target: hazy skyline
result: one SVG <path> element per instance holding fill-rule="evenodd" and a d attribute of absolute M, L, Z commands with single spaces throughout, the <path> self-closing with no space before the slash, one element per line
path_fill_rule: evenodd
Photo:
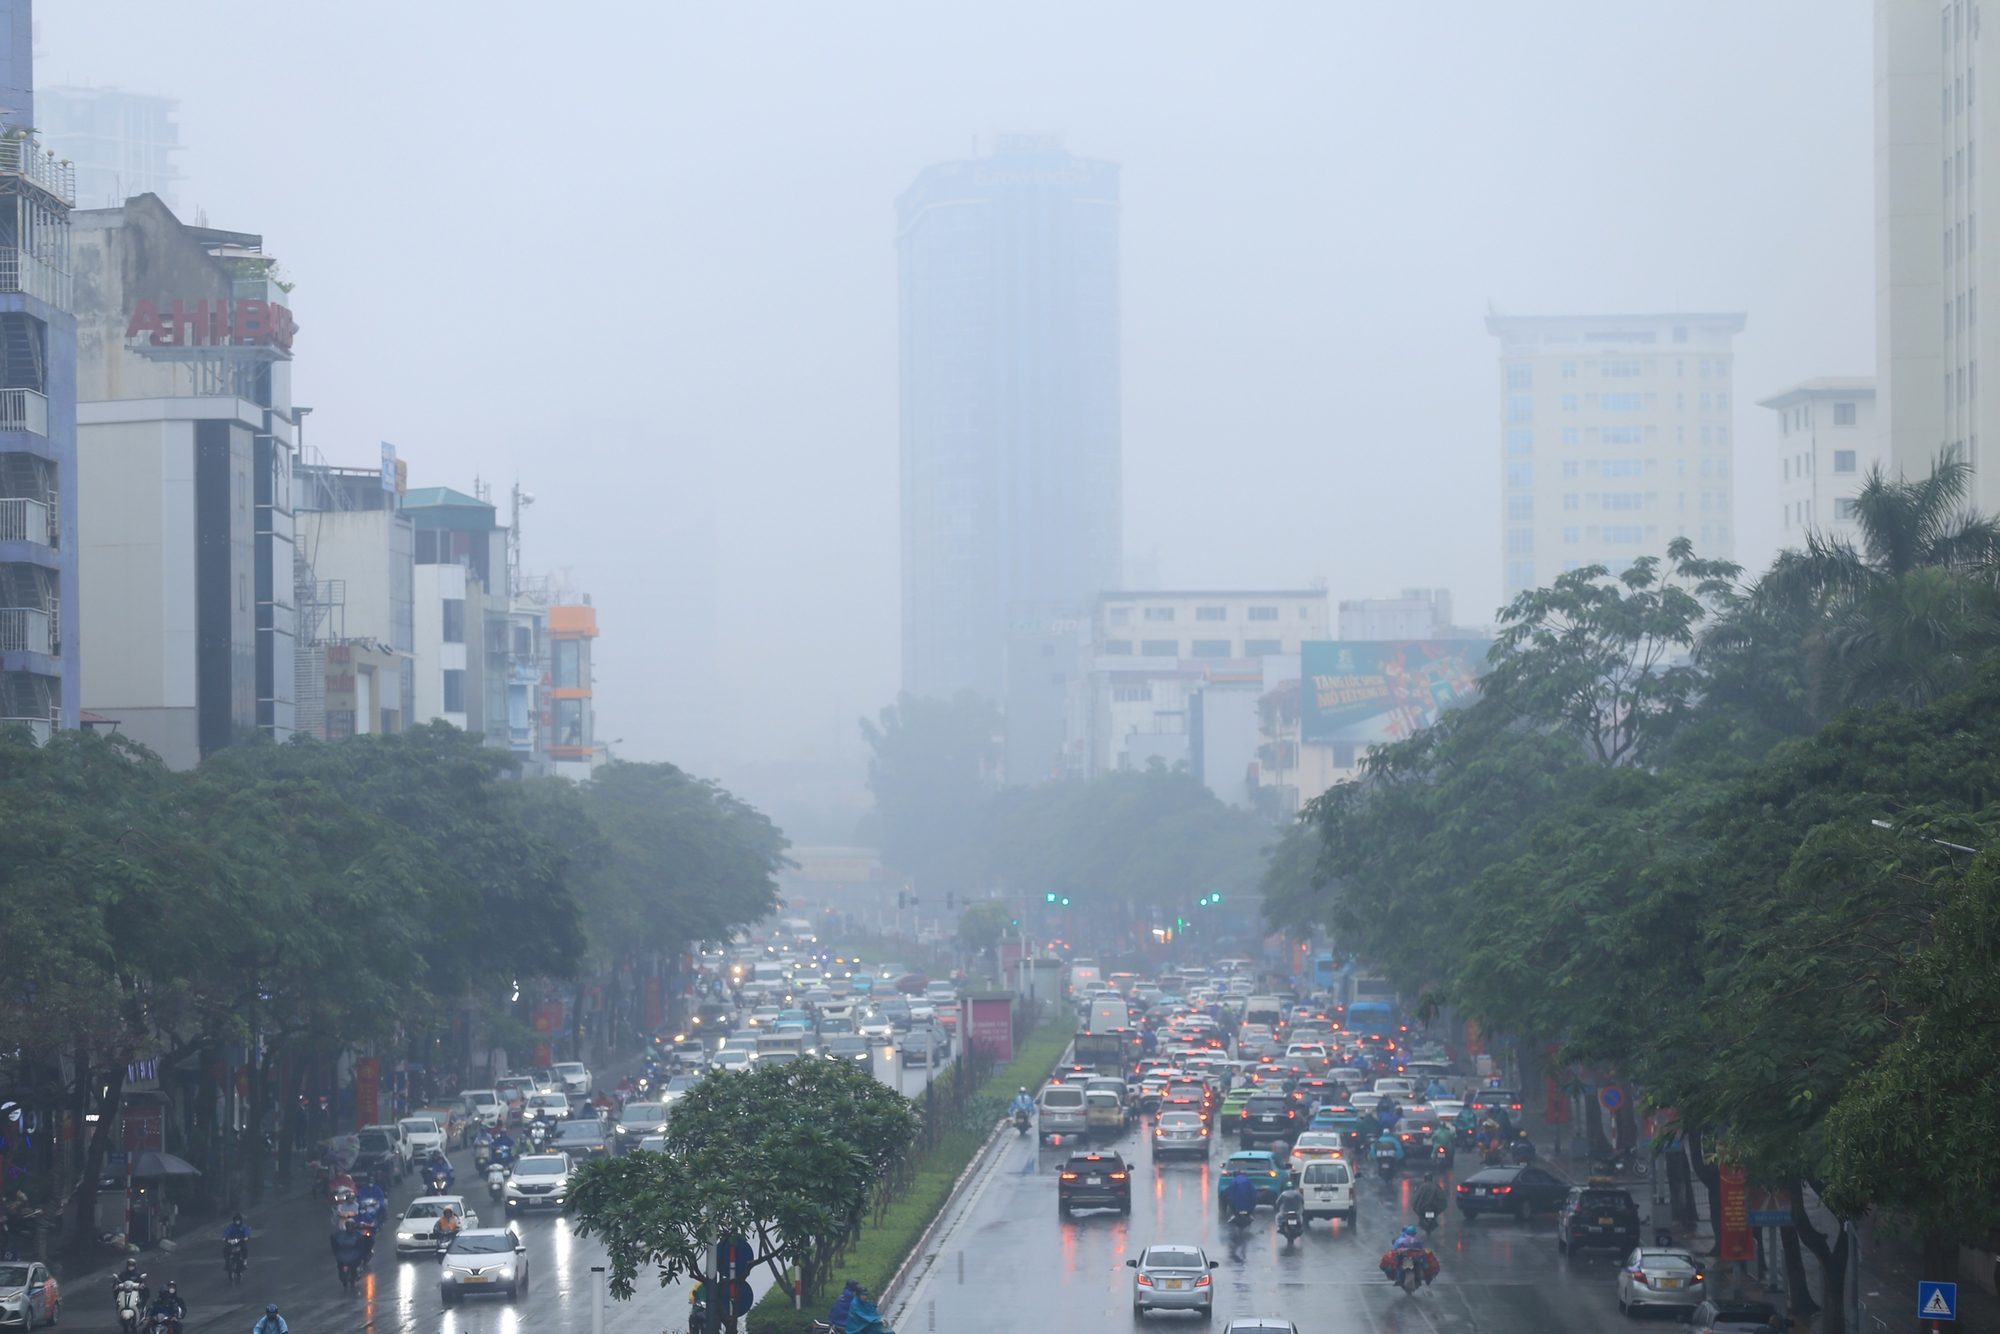
<path fill-rule="evenodd" d="M 525 529 L 529 568 L 569 567 L 600 608 L 598 731 L 633 759 L 671 759 L 710 772 L 859 756 L 855 719 L 892 700 L 899 674 L 895 199 L 927 164 L 967 155 L 998 131 L 1057 131 L 1071 151 L 1121 164 L 1125 543 L 1177 587 L 1296 587 L 1324 577 L 1334 599 L 1450 587 L 1463 620 L 1487 620 L 1499 600 L 1495 346 L 1485 314 L 1719 308 L 1749 312 L 1737 349 L 1740 560 L 1761 567 L 1778 538 L 1775 433 L 1754 401 L 1810 376 L 1872 373 L 1871 9 L 1860 1 L 1467 7 L 1418 19 L 1407 7 L 904 6 L 780 7 L 271 6 L 203 0 L 143 9 L 102 0 L 42 0 L 37 82 L 121 86 L 180 98 L 182 216 L 260 233 L 297 285 L 297 400 L 314 408 L 305 438 L 335 461 L 368 463 L 391 440 L 419 486 L 519 481 L 539 497 Z M 713 657 L 721 699 L 696 717 L 656 689 L 667 655 Z M 691 578 L 707 550 L 715 571 L 712 631 Z"/>

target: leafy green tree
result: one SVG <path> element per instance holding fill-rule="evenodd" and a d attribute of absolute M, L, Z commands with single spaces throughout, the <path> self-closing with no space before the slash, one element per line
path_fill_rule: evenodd
<path fill-rule="evenodd" d="M 1004 900 L 990 899 L 974 903 L 965 908 L 960 916 L 957 929 L 957 937 L 966 948 L 978 955 L 996 949 L 1002 936 L 1014 922 L 1012 911 Z"/>
<path fill-rule="evenodd" d="M 949 702 L 904 693 L 874 721 L 862 719 L 861 730 L 872 751 L 868 781 L 876 803 L 865 824 L 866 835 L 874 839 L 887 866 L 912 877 L 920 892 L 937 895 L 950 891 L 963 894 L 976 887 L 981 874 L 971 849 L 984 804 L 999 785 L 1005 731 L 996 705 L 968 691 Z"/>

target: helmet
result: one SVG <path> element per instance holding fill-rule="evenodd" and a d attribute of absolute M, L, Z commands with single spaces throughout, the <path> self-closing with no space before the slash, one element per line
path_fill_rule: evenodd
<path fill-rule="evenodd" d="M 270 1303 L 265 1307 L 266 1314 L 275 1315 L 279 1313 L 279 1306 L 275 1303 Z"/>
<path fill-rule="evenodd" d="M 1404 1226 L 1400 1235 L 1407 1237 L 1416 1237 L 1416 1230 L 1414 1226 Z"/>
<path fill-rule="evenodd" d="M 165 1291 L 172 1293 L 177 1290 L 176 1280 L 169 1279 L 165 1286 Z"/>
<path fill-rule="evenodd" d="M 1024 1085 L 1017 1090 L 1022 1094 L 1026 1094 L 1028 1092 Z"/>
<path fill-rule="evenodd" d="M 233 1215 L 232 1223 L 241 1224 L 243 1221 L 243 1215 L 239 1212 Z"/>

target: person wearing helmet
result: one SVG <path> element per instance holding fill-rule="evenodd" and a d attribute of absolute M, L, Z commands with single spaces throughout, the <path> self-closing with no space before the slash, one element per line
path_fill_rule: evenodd
<path fill-rule="evenodd" d="M 281 1315 L 277 1303 L 267 1304 L 263 1317 L 253 1326 L 252 1334 L 288 1334 L 288 1324 Z"/>
<path fill-rule="evenodd" d="M 1398 1251 L 1407 1250 L 1423 1250 L 1427 1249 L 1418 1235 L 1415 1226 L 1404 1226 L 1392 1245 L 1392 1250 Z"/>
<path fill-rule="evenodd" d="M 169 1320 L 172 1334 L 179 1334 L 182 1322 L 186 1314 L 186 1302 L 178 1295 L 176 1280 L 169 1279 L 153 1300 L 149 1313 L 149 1320 L 165 1315 Z"/>
<path fill-rule="evenodd" d="M 1023 1086 L 1019 1088 L 1017 1095 L 1008 1108 L 1009 1115 L 1020 1112 L 1026 1112 L 1032 1115 L 1035 1109 L 1035 1104 L 1027 1089 Z"/>

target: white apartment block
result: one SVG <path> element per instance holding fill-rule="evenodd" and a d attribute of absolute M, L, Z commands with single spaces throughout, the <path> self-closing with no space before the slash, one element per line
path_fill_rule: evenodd
<path fill-rule="evenodd" d="M 1638 556 L 1662 556 L 1675 536 L 1690 537 L 1699 556 L 1728 559 L 1734 550 L 1733 339 L 1747 321 L 1741 312 L 1529 317 L 1488 316 L 1487 329 L 1501 340 L 1499 423 L 1503 585 L 1508 596 L 1551 582 L 1558 573 L 1593 563 L 1621 573 Z"/>
<path fill-rule="evenodd" d="M 1757 402 L 1772 412 L 1773 443 L 1768 463 L 1779 485 L 1783 546 L 1802 547 L 1809 531 L 1838 540 L 1859 540 L 1852 504 L 1872 468 L 1882 461 L 1881 441 L 1876 428 L 1875 381 L 1867 376 L 1812 379 Z"/>
<path fill-rule="evenodd" d="M 1999 427 L 1990 395 L 1981 396 L 1979 367 L 1984 336 L 1977 303 L 1986 258 L 1978 243 L 1978 226 L 1988 188 L 1977 171 L 1977 150 L 2000 126 L 2000 114 L 1978 92 L 1985 66 L 1980 5 L 1970 0 L 1875 0 L 1876 334 L 1879 450 L 1893 471 L 1910 478 L 1926 475 L 1942 451 L 1952 449 L 1970 462 L 1976 473 L 1970 501 L 1984 512 L 2000 511 L 2000 463 L 1990 457 Z"/>

